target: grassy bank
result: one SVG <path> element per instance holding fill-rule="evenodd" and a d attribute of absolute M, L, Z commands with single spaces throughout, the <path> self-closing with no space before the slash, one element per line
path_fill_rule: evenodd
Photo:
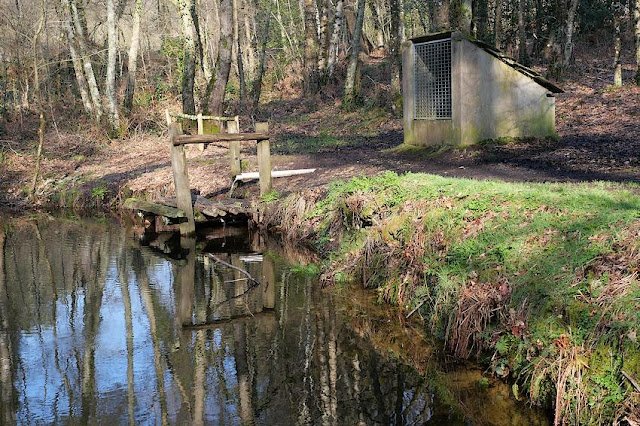
<path fill-rule="evenodd" d="M 266 214 L 267 224 L 293 240 L 310 244 L 325 255 L 324 280 L 336 282 L 355 280 L 378 291 L 380 299 L 401 306 L 422 316 L 433 334 L 443 340 L 449 353 L 460 358 L 479 357 L 495 375 L 512 380 L 515 397 L 528 397 L 534 403 L 553 407 L 558 422 L 593 424 L 639 420 L 640 392 L 640 353 L 637 337 L 640 320 L 640 188 L 610 184 L 520 184 L 445 178 L 431 175 L 386 173 L 373 178 L 359 178 L 293 196 L 270 205 Z"/>

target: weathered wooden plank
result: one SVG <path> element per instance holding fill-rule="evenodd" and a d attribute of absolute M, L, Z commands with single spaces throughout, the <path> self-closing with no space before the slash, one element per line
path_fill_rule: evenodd
<path fill-rule="evenodd" d="M 257 153 L 259 174 L 260 196 L 264 195 L 271 191 L 272 185 L 270 149 L 270 144 L 268 139 L 258 140 L 257 149 Z M 261 133 L 268 134 L 268 123 L 256 123 L 256 132 Z"/>
<path fill-rule="evenodd" d="M 229 146 L 231 177 L 232 179 L 237 175 L 241 173 L 240 145 L 240 141 L 230 141 Z M 236 121 L 231 121 L 227 123 L 227 130 L 228 134 L 239 134 L 239 128 Z"/>
<path fill-rule="evenodd" d="M 136 199 L 134 198 L 129 198 L 123 203 L 123 208 L 131 210 L 137 210 L 154 214 L 154 215 L 163 216 L 171 218 L 182 218 L 186 217 L 185 212 L 175 207 L 165 205 Z"/>
<path fill-rule="evenodd" d="M 270 136 L 266 133 L 256 132 L 258 133 L 240 133 L 236 134 L 226 133 L 203 135 L 180 135 L 172 142 L 175 146 L 191 144 L 204 143 L 229 142 L 232 141 L 260 141 L 269 139 Z"/>
<path fill-rule="evenodd" d="M 191 196 L 185 151 L 183 146 L 174 144 L 181 133 L 180 127 L 173 122 L 170 127 L 170 145 L 172 169 L 176 194 L 176 199 L 177 207 L 185 212 L 187 221 L 180 224 L 180 231 L 181 235 L 190 235 L 195 233 L 195 223 L 193 210 L 191 202 Z"/>
<path fill-rule="evenodd" d="M 207 216 L 213 217 L 226 216 L 228 213 L 235 216 L 240 215 L 248 215 L 253 213 L 253 210 L 251 206 L 247 201 L 238 199 L 232 199 L 210 200 L 200 196 L 196 196 L 192 198 L 193 208 Z M 177 206 L 176 200 L 173 198 L 160 198 L 156 202 L 171 206 Z"/>

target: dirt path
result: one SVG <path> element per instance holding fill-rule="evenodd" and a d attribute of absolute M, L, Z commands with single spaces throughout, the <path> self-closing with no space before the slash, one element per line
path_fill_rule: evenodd
<path fill-rule="evenodd" d="M 608 181 L 640 183 L 640 88 L 632 85 L 613 91 L 597 79 L 586 78 L 564 84 L 567 92 L 557 98 L 557 124 L 560 140 L 530 140 L 502 145 L 496 144 L 445 152 L 439 155 L 423 151 L 393 149 L 402 143 L 401 121 L 390 117 L 384 110 L 374 108 L 346 114 L 331 102 L 275 102 L 262 108 L 270 115 L 261 118 L 272 122 L 273 144 L 273 164 L 275 169 L 318 168 L 315 174 L 275 180 L 274 189 L 282 193 L 325 184 L 333 180 L 373 174 L 388 170 L 399 172 L 424 172 L 456 177 L 513 181 Z M 172 180 L 165 134 L 140 133 L 125 140 L 108 143 L 93 142 L 90 134 L 55 130 L 47 134 L 39 192 L 41 198 L 72 206 L 76 196 L 78 203 L 116 201 L 133 194 L 144 194 L 153 197 L 172 193 Z M 13 129 L 14 136 L 3 139 L 0 148 L 0 200 L 22 200 L 32 176 L 35 133 Z M 189 154 L 191 186 L 204 195 L 225 194 L 230 185 L 226 148 L 211 146 L 205 151 L 191 150 Z M 256 169 L 255 149 L 249 143 L 242 149 L 247 171 Z M 246 196 L 256 194 L 256 184 L 239 189 Z M 34 127 L 23 121 L 20 128 L 27 129 Z M 249 118 L 241 121 L 246 129 Z M 60 201 L 60 193 L 69 199 Z"/>

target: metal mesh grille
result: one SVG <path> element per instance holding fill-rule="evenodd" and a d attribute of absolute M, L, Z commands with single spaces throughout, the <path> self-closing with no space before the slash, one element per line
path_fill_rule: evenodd
<path fill-rule="evenodd" d="M 452 110 L 451 101 L 451 39 L 429 42 L 414 45 L 415 61 L 414 73 L 415 85 L 415 119 L 451 119 Z"/>

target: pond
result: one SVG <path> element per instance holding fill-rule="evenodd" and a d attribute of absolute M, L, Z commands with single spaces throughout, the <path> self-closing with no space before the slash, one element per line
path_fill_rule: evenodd
<path fill-rule="evenodd" d="M 482 372 L 473 366 L 448 366 L 440 361 L 436 345 L 420 332 L 421 327 L 394 309 L 376 304 L 374 294 L 353 288 L 323 290 L 309 267 L 295 266 L 304 256 L 299 251 L 272 243 L 242 229 L 212 230 L 191 241 L 170 234 L 146 235 L 108 220 L 61 219 L 44 216 L 13 219 L 0 217 L 0 424 L 72 423 L 231 424 L 303 424 L 549 424 L 547 416 L 515 400 L 508 385 L 482 378 Z M 243 271 L 260 282 L 257 286 Z"/>

